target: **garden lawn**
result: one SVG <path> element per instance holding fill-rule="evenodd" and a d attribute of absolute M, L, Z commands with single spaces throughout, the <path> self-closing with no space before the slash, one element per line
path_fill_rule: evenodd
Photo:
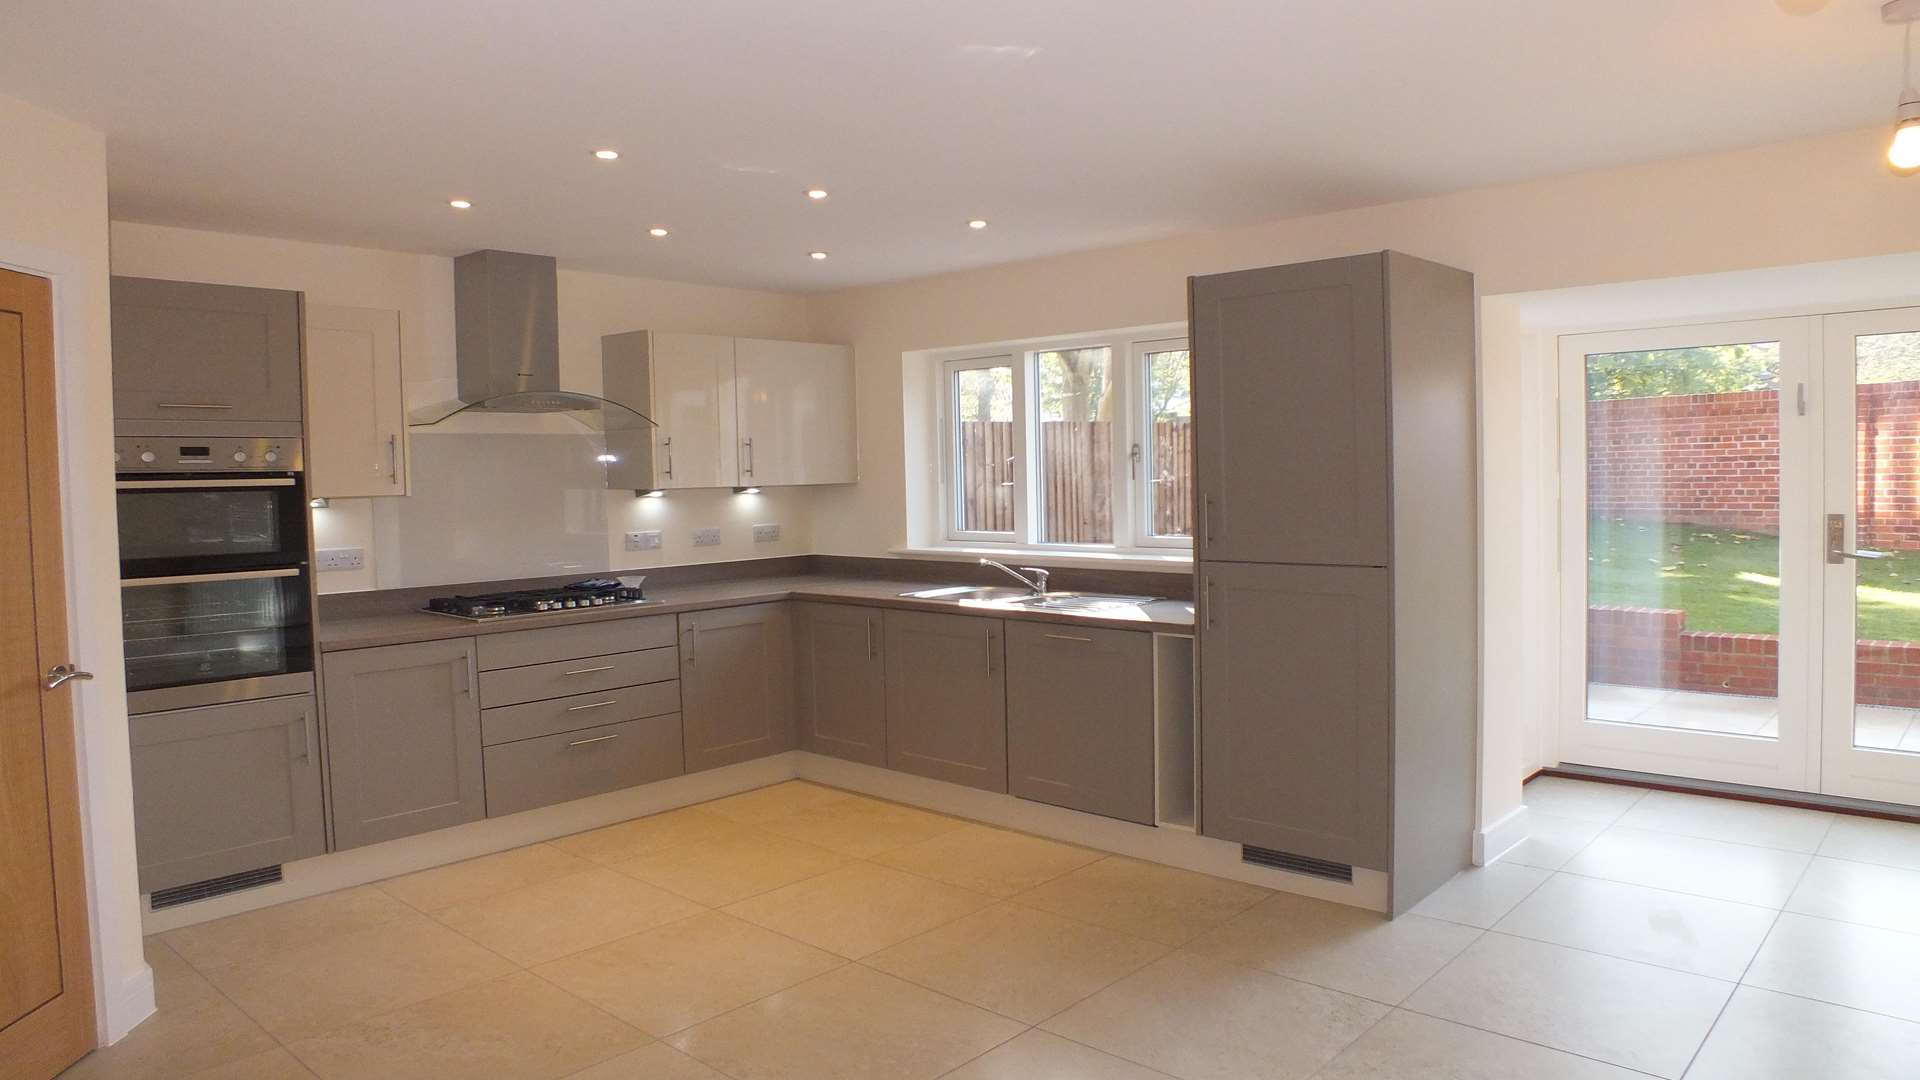
<path fill-rule="evenodd" d="M 1593 605 L 1624 605 L 1685 610 L 1688 630 L 1778 634 L 1779 539 L 1765 534 L 1703 526 L 1596 519 L 1589 524 L 1589 599 Z M 1859 562 L 1858 638 L 1872 640 L 1920 640 L 1920 552 L 1898 552 L 1885 559 Z"/>

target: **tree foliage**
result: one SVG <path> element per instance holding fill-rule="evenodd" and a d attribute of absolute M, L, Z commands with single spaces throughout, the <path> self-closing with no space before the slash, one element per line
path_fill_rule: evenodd
<path fill-rule="evenodd" d="M 1603 400 L 1682 395 L 1778 390 L 1779 343 L 1759 343 L 1691 348 L 1593 354 L 1586 357 L 1587 399 Z"/>

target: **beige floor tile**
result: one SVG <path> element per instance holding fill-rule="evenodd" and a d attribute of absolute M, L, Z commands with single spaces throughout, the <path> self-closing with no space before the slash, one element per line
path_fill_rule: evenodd
<path fill-rule="evenodd" d="M 1490 927 L 1515 907 L 1549 877 L 1551 872 L 1537 867 L 1501 862 L 1463 871 L 1411 909 L 1410 913 L 1481 928 Z"/>
<path fill-rule="evenodd" d="M 1775 910 L 1606 880 L 1560 874 L 1539 888 L 1494 928 L 1509 934 L 1737 982 L 1759 948 L 1777 916 Z"/>
<path fill-rule="evenodd" d="M 1002 902 L 867 957 L 865 964 L 1025 1023 L 1038 1023 L 1165 954 L 1170 947 L 1033 909 Z"/>
<path fill-rule="evenodd" d="M 1812 857 L 1806 854 L 1617 826 L 1610 828 L 1565 865 L 1565 872 L 1778 909 L 1784 905 Z"/>
<path fill-rule="evenodd" d="M 299 1039 L 503 975 L 514 970 L 510 962 L 418 914 L 272 957 L 206 968 L 209 980 L 272 1034 L 284 1042 Z"/>
<path fill-rule="evenodd" d="M 1744 984 L 1920 1022 L 1920 936 L 1784 912 L 1743 979 Z"/>
<path fill-rule="evenodd" d="M 853 863 L 823 875 L 725 907 L 725 911 L 745 920 L 854 960 L 959 918 L 991 902 L 984 895 L 867 863 Z"/>
<path fill-rule="evenodd" d="M 1635 1080 L 1644 1074 L 1522 1041 L 1397 1009 L 1345 1050 L 1314 1080 Z"/>
<path fill-rule="evenodd" d="M 967 824 L 961 820 L 904 806 L 859 797 L 837 801 L 770 821 L 763 827 L 783 836 L 820 846 L 857 858 L 866 858 L 958 829 Z"/>
<path fill-rule="evenodd" d="M 898 848 L 874 857 L 875 862 L 998 897 L 1009 897 L 1105 857 L 1101 852 L 1001 829 L 977 825 L 967 825 L 928 840 Z"/>
<path fill-rule="evenodd" d="M 1523 786 L 1523 802 L 1534 812 L 1607 824 L 1615 822 L 1646 794 L 1647 789 L 1557 777 L 1540 777 Z"/>
<path fill-rule="evenodd" d="M 1242 964 L 1388 1004 L 1398 1003 L 1479 937 L 1480 929 L 1410 914 L 1390 920 L 1375 912 L 1291 894 L 1277 893 L 1227 922 L 1205 933 L 1186 946 L 1188 951 L 1222 962 Z"/>
<path fill-rule="evenodd" d="M 641 1033 L 531 974 L 519 972 L 297 1042 L 290 1049 L 324 1080 L 383 1080 L 400 1077 L 416 1080 L 510 1077 L 519 1080 L 562 1077 L 649 1042 Z"/>
<path fill-rule="evenodd" d="M 412 915 L 414 910 L 376 887 L 368 885 L 310 897 L 166 932 L 160 936 L 192 965 L 199 967 L 261 958 Z"/>
<path fill-rule="evenodd" d="M 573 1074 L 568 1080 L 728 1080 L 728 1078 L 695 1059 L 664 1043 L 656 1042 Z"/>
<path fill-rule="evenodd" d="M 1664 1077 L 1679 1078 L 1733 989 L 1732 984 L 1682 972 L 1489 932 L 1408 999 L 1407 1009 Z"/>
<path fill-rule="evenodd" d="M 709 841 L 739 832 L 739 824 L 695 806 L 672 810 L 557 839 L 550 843 L 564 852 L 602 864 L 612 864 L 681 844 Z"/>
<path fill-rule="evenodd" d="M 719 912 L 707 912 L 537 967 L 535 973 L 656 1037 L 670 1034 L 824 973 L 846 962 L 842 958 Z"/>
<path fill-rule="evenodd" d="M 699 808 L 743 824 L 758 825 L 855 797 L 852 793 L 796 780 L 776 784 L 701 804 Z"/>
<path fill-rule="evenodd" d="M 1152 863 L 1115 856 L 1102 859 L 1017 896 L 1015 902 L 1171 945 L 1180 945 L 1235 916 L 1271 894 L 1263 888 Z"/>
<path fill-rule="evenodd" d="M 669 890 L 705 905 L 720 906 L 819 875 L 847 862 L 849 856 L 759 830 L 744 831 L 711 840 L 674 846 L 611 865 L 612 869 Z"/>
<path fill-rule="evenodd" d="M 1132 1063 L 1035 1028 L 1021 1035 L 946 1075 L 942 1080 L 1167 1080 L 1167 1074 Z"/>
<path fill-rule="evenodd" d="M 1559 816 L 1541 812 L 1531 812 L 1528 817 L 1529 837 L 1500 858 L 1500 862 L 1524 865 L 1551 870 L 1559 869 L 1607 829 L 1604 823 Z"/>
<path fill-rule="evenodd" d="M 1912 933 L 1920 933 L 1920 870 L 1819 857 L 1815 858 L 1785 907 L 1789 911 Z"/>
<path fill-rule="evenodd" d="M 1653 830 L 1808 853 L 1818 849 L 1836 816 L 1830 813 L 1723 798 L 1651 790 L 1616 822 L 1623 827 Z"/>
<path fill-rule="evenodd" d="M 670 1043 L 737 1080 L 915 1080 L 938 1077 L 1021 1032 L 1022 1025 L 856 964 L 848 966 L 672 1036 Z"/>
<path fill-rule="evenodd" d="M 1389 1011 L 1377 1003 L 1235 965 L 1221 964 L 1178 951 L 1133 974 L 1041 1025 L 1045 1030 L 1188 1080 L 1288 1080 L 1310 1076 Z"/>
<path fill-rule="evenodd" d="M 61 1075 L 70 1080 L 140 1080 L 162 1077 L 175 1077 L 228 1064 L 266 1052 L 276 1045 L 271 1036 L 183 961 L 161 939 L 149 937 L 145 943 L 146 957 L 154 972 L 157 1012 L 117 1043 L 93 1052 Z"/>
<path fill-rule="evenodd" d="M 223 1066 L 194 1073 L 191 1080 L 314 1080 L 315 1075 L 285 1049 L 275 1049 Z"/>
<path fill-rule="evenodd" d="M 593 864 L 550 845 L 542 843 L 529 845 L 389 879 L 378 884 L 383 891 L 422 911 L 432 912 L 463 902 L 542 882 L 589 868 Z"/>
<path fill-rule="evenodd" d="M 1820 855 L 1920 870 L 1920 823 L 1841 815 L 1836 820 L 1819 850 Z"/>
<path fill-rule="evenodd" d="M 1687 1075 L 1688 1080 L 1902 1080 L 1920 1075 L 1920 1024 L 1744 986 L 1737 990 Z"/>
<path fill-rule="evenodd" d="M 444 909 L 434 916 L 448 926 L 521 965 L 540 964 L 698 913 L 705 909 L 683 897 L 600 866 L 583 872 Z"/>

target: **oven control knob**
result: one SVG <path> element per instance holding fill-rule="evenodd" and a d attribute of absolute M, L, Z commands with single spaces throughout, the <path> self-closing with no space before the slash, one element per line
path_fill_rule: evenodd
<path fill-rule="evenodd" d="M 235 451 L 232 456 L 233 461 L 237 463 L 244 463 L 248 458 L 246 451 Z"/>
<path fill-rule="evenodd" d="M 156 456 L 153 451 L 142 451 L 139 456 L 142 463 L 151 464 L 157 460 Z"/>
<path fill-rule="evenodd" d="M 274 463 L 278 461 L 279 457 L 278 452 L 271 450 L 267 450 L 263 456 L 263 460 L 267 463 Z"/>

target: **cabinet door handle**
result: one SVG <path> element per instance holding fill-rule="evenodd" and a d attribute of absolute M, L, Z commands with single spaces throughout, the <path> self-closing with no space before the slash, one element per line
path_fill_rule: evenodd
<path fill-rule="evenodd" d="M 312 727 L 310 714 L 303 712 L 300 719 L 301 730 L 298 755 L 296 760 L 303 762 L 312 762 L 314 752 Z"/>
<path fill-rule="evenodd" d="M 397 434 L 390 434 L 388 440 L 388 454 L 389 458 L 388 473 L 390 484 L 398 484 L 397 461 Z"/>
<path fill-rule="evenodd" d="M 459 667 L 460 683 L 457 692 L 463 695 L 471 696 L 472 686 L 474 677 L 472 667 L 474 661 L 470 658 L 461 663 Z"/>
<path fill-rule="evenodd" d="M 1203 551 L 1212 546 L 1214 536 L 1212 524 L 1212 502 L 1211 495 L 1202 495 L 1201 547 Z"/>
<path fill-rule="evenodd" d="M 745 473 L 749 476 L 754 475 L 754 444 L 752 438 L 747 438 L 744 442 L 744 446 L 746 457 Z"/>
<path fill-rule="evenodd" d="M 1085 643 L 1091 643 L 1093 639 L 1086 637 L 1070 635 L 1048 633 L 1044 636 L 1049 639 Z"/>
<path fill-rule="evenodd" d="M 696 661 L 697 653 L 697 624 L 690 623 L 687 629 L 686 634 L 688 641 L 686 660 L 687 664 L 692 664 Z"/>
<path fill-rule="evenodd" d="M 620 733 L 614 733 L 580 740 L 572 741 L 567 744 L 569 748 L 582 746 L 605 741 L 616 739 L 620 737 Z"/>
<path fill-rule="evenodd" d="M 671 436 L 663 437 L 663 447 L 666 457 L 664 472 L 664 477 L 671 478 L 673 475 L 673 460 L 672 445 L 673 441 Z"/>
<path fill-rule="evenodd" d="M 993 629 L 989 627 L 984 632 L 986 670 L 989 674 L 995 670 L 995 637 Z"/>
<path fill-rule="evenodd" d="M 874 659 L 875 655 L 874 630 L 871 618 L 868 618 L 863 620 L 865 626 L 867 642 L 867 652 L 869 660 Z"/>
<path fill-rule="evenodd" d="M 582 704 L 568 707 L 565 711 L 579 711 L 590 710 L 615 705 L 619 703 L 619 699 L 611 699 L 592 703 Z"/>
<path fill-rule="evenodd" d="M 1214 592 L 1211 577 L 1209 576 L 1203 580 L 1202 601 L 1205 611 L 1205 626 L 1210 629 L 1215 626 L 1214 611 Z"/>
<path fill-rule="evenodd" d="M 614 670 L 614 665 L 607 665 L 588 668 L 563 671 L 561 674 L 565 676 L 571 676 L 598 673 Z"/>

